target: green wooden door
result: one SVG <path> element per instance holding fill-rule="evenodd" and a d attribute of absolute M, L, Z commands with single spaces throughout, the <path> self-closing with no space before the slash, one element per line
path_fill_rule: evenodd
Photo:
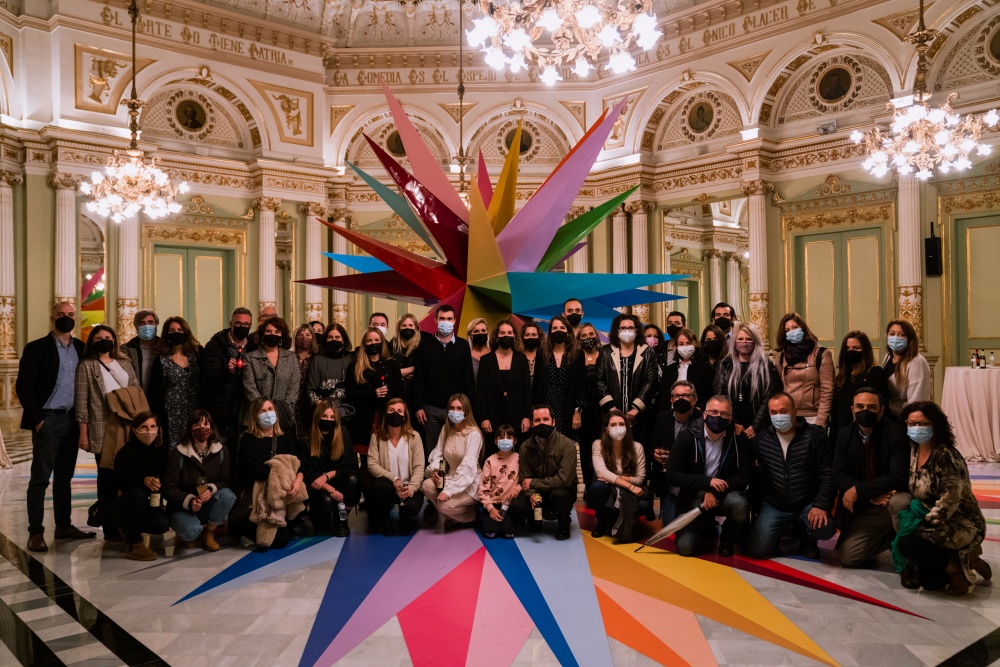
<path fill-rule="evenodd" d="M 796 236 L 794 241 L 795 275 L 794 303 L 796 312 L 802 315 L 822 345 L 831 349 L 836 356 L 843 338 L 849 331 L 858 330 L 865 332 L 871 340 L 878 362 L 883 351 L 884 311 L 885 305 L 882 287 L 886 273 L 883 233 L 882 228 L 868 228 Z"/>
<path fill-rule="evenodd" d="M 233 279 L 234 262 L 233 251 L 206 248 L 157 245 L 153 252 L 153 306 L 162 321 L 173 315 L 181 315 L 189 323 L 196 338 L 203 344 L 216 332 L 225 327 L 235 302 L 235 283 Z"/>
<path fill-rule="evenodd" d="M 970 348 L 996 352 L 1000 356 L 1000 292 L 997 288 L 996 268 L 1000 252 L 1000 216 L 994 213 L 955 220 L 954 251 L 955 298 L 958 313 L 955 322 L 955 339 L 957 343 L 957 365 L 969 364 Z"/>

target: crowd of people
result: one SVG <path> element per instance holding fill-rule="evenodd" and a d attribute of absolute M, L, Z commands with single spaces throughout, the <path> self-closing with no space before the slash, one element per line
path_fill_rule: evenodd
<path fill-rule="evenodd" d="M 32 431 L 33 457 L 27 496 L 30 551 L 45 552 L 43 500 L 51 478 L 56 540 L 96 537 L 71 523 L 70 485 L 79 451 L 91 452 L 98 462 L 97 499 L 87 521 L 137 561 L 157 558 L 142 536 L 173 530 L 182 545 L 216 551 L 222 532 L 249 544 L 280 549 L 292 538 L 322 531 L 347 537 L 349 513 L 363 507 L 371 530 L 387 535 L 411 532 L 420 516 L 443 530 L 478 524 L 485 538 L 512 538 L 555 521 L 555 539 L 568 539 L 581 477 L 587 506 L 596 514 L 592 536 L 638 540 L 642 521 L 668 521 L 697 507 L 701 513 L 675 535 L 676 551 L 687 557 L 707 551 L 765 559 L 780 552 L 789 533 L 805 558 L 820 558 L 819 543 L 840 533 L 836 549 L 842 567 L 860 567 L 890 548 L 903 586 L 961 594 L 992 571 L 980 555 L 986 528 L 947 417 L 930 399 L 930 371 L 911 323 L 894 319 L 884 332 L 888 352 L 879 365 L 866 332 L 850 331 L 834 359 L 797 312 L 782 316 L 769 353 L 762 332 L 740 320 L 730 304 L 718 303 L 700 336 L 688 328 L 684 313 L 669 312 L 665 331 L 630 314 L 617 315 L 605 335 L 585 321 L 582 302 L 570 298 L 549 322 L 474 319 L 460 336 L 455 309 L 445 304 L 433 310 L 434 332 L 422 332 L 414 315 L 401 316 L 392 332 L 386 314 L 374 312 L 356 348 L 340 323 L 305 322 L 293 331 L 271 306 L 254 315 L 244 307 L 233 310 L 229 324 L 202 347 L 183 318 L 142 310 L 135 315 L 136 338 L 121 342 L 110 326 L 94 326 L 86 342 L 75 338 L 76 312 L 69 302 L 52 308 L 52 332 L 24 347 L 16 389 L 23 408 L 22 428 Z"/>

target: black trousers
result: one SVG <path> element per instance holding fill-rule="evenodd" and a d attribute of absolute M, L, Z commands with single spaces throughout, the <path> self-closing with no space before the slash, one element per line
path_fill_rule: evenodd
<path fill-rule="evenodd" d="M 918 582 L 923 589 L 931 591 L 942 589 L 948 584 L 949 578 L 946 572 L 949 559 L 955 552 L 932 543 L 915 532 L 900 538 L 899 544 L 900 551 L 907 561 L 916 565 Z"/>
<path fill-rule="evenodd" d="M 78 452 L 78 428 L 74 414 L 46 411 L 43 424 L 38 431 L 32 431 L 32 460 L 27 494 L 28 531 L 30 536 L 43 533 L 44 499 L 51 475 L 54 518 L 57 529 L 71 526 L 71 483 L 75 470 Z"/>
<path fill-rule="evenodd" d="M 316 529 L 327 529 L 332 525 L 331 520 L 338 509 L 337 504 L 327 492 L 309 487 L 310 502 L 309 507 L 309 515 Z M 361 492 L 360 475 L 353 470 L 347 473 L 338 472 L 328 484 L 344 495 L 344 503 L 349 507 L 356 507 L 360 500 Z"/>
<path fill-rule="evenodd" d="M 515 533 L 515 527 L 514 514 L 510 506 L 507 513 L 499 524 L 491 518 L 485 508 L 482 514 L 482 529 L 484 534 L 496 534 L 498 533 L 502 535 L 511 534 Z M 493 504 L 498 511 L 502 508 L 501 504 Z"/>
<path fill-rule="evenodd" d="M 169 528 L 169 521 L 166 513 L 162 508 L 149 506 L 149 493 L 141 489 L 136 488 L 125 492 L 117 498 L 117 516 L 120 526 L 125 532 L 129 544 L 136 544 L 142 541 L 142 533 L 163 535 Z"/>
<path fill-rule="evenodd" d="M 576 490 L 568 488 L 557 488 L 539 492 L 542 498 L 542 506 L 544 510 L 554 510 L 560 523 L 570 523 L 570 514 L 576 499 Z M 530 489 L 528 493 L 520 493 L 510 506 L 508 516 L 513 514 L 515 521 L 530 519 L 533 515 L 533 508 L 528 497 L 534 493 Z"/>
<path fill-rule="evenodd" d="M 400 519 L 410 519 L 416 516 L 422 507 L 424 500 L 422 492 L 418 491 L 408 498 L 401 501 L 396 492 L 393 482 L 385 477 L 378 477 L 372 479 L 365 492 L 367 510 L 370 520 L 374 522 L 381 522 L 388 519 L 393 505 L 399 505 Z"/>

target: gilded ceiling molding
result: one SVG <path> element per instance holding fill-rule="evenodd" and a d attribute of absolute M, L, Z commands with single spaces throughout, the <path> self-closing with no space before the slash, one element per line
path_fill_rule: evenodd
<path fill-rule="evenodd" d="M 878 19 L 872 20 L 872 22 L 888 30 L 901 41 L 909 34 L 919 17 L 919 9 L 913 8 L 887 15 Z M 929 10 L 935 3 L 932 2 L 925 5 L 925 10 Z"/>
<path fill-rule="evenodd" d="M 745 78 L 748 83 L 751 82 L 754 76 L 766 58 L 771 54 L 772 50 L 767 51 L 741 60 L 728 62 L 727 64 L 741 74 Z"/>
<path fill-rule="evenodd" d="M 560 104 L 568 110 L 579 124 L 582 130 L 586 130 L 586 101 L 566 101 L 560 100 Z"/>

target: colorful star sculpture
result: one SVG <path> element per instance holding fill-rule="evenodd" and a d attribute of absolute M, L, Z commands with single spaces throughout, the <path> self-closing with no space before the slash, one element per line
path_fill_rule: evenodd
<path fill-rule="evenodd" d="M 428 305 L 449 304 L 456 309 L 461 326 L 480 316 L 492 321 L 511 315 L 545 318 L 561 311 L 564 298 L 572 296 L 582 300 L 588 320 L 606 322 L 618 314 L 615 307 L 668 301 L 679 297 L 639 289 L 685 277 L 657 274 L 568 274 L 551 272 L 553 268 L 586 245 L 581 241 L 636 190 L 637 186 L 561 225 L 623 108 L 625 101 L 603 114 L 520 210 L 515 211 L 521 127 L 517 129 L 495 189 L 491 183 L 481 153 L 478 162 L 478 175 L 472 176 L 468 207 L 385 84 L 383 90 L 414 174 L 409 173 L 367 135 L 367 141 L 401 194 L 395 192 L 353 164 L 349 165 L 428 246 L 441 261 L 409 252 L 351 230 L 325 224 L 372 257 L 326 254 L 358 272 L 354 275 L 310 279 L 301 282 L 339 290 L 386 297 Z M 420 325 L 429 332 L 435 328 L 430 315 Z"/>

